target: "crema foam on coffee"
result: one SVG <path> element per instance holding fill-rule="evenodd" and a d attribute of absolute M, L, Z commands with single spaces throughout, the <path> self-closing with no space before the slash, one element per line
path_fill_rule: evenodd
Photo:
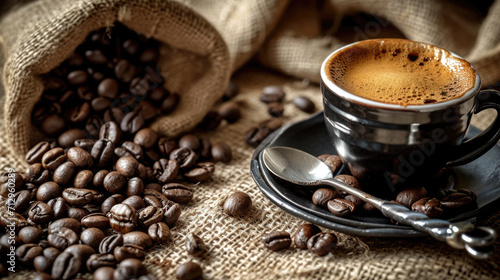
<path fill-rule="evenodd" d="M 430 45 L 410 41 L 402 39 L 377 39 L 365 41 L 341 51 L 331 57 L 325 67 L 329 79 L 343 89 L 351 93 L 367 99 L 390 104 L 411 105 L 418 105 L 442 102 L 458 98 L 475 86 L 475 71 L 467 61 L 454 56 L 449 52 Z"/>

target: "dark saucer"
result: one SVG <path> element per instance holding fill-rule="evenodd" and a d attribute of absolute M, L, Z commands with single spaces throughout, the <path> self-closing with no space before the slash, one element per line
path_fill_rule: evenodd
<path fill-rule="evenodd" d="M 254 152 L 251 165 L 251 173 L 260 190 L 274 203 L 291 214 L 305 220 L 327 228 L 354 235 L 367 236 L 390 237 L 420 236 L 425 235 L 406 226 L 394 225 L 386 218 L 380 215 L 364 216 L 363 213 L 344 218 L 334 216 L 326 209 L 316 206 L 311 202 L 311 190 L 303 191 L 298 188 L 293 187 L 271 175 L 263 166 L 261 156 L 261 151 L 268 146 L 287 146 L 302 150 L 316 156 L 327 153 L 335 155 L 335 150 L 332 146 L 325 127 L 322 111 L 308 119 L 288 125 L 280 129 L 267 138 Z M 495 145 L 490 151 L 478 159 L 466 165 L 454 168 L 454 188 L 466 188 L 475 192 L 477 196 L 477 205 L 467 211 L 457 215 L 447 217 L 448 220 L 453 221 L 472 219 L 490 207 L 500 196 L 500 145 Z M 477 128 L 471 126 L 468 136 L 472 137 L 480 132 Z"/>

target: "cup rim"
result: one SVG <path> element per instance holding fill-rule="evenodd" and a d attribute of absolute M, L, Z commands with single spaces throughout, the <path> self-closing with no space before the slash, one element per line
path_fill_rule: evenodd
<path fill-rule="evenodd" d="M 473 97 L 479 90 L 481 86 L 481 79 L 476 69 L 470 64 L 471 68 L 474 70 L 475 76 L 475 82 L 473 87 L 460 97 L 445 101 L 430 104 L 412 105 L 405 106 L 398 104 L 393 104 L 385 103 L 364 98 L 349 92 L 341 88 L 328 78 L 326 74 L 325 67 L 327 62 L 330 61 L 331 57 L 343 50 L 359 43 L 371 40 L 385 40 L 383 39 L 370 39 L 351 43 L 336 50 L 329 55 L 323 62 L 320 69 L 321 81 L 332 93 L 337 95 L 346 100 L 371 107 L 374 107 L 384 109 L 408 111 L 432 111 L 459 104 Z M 442 48 L 429 44 L 416 41 L 411 41 L 427 45 L 442 49 Z M 463 59 L 462 57 L 450 51 L 449 52 L 454 56 L 458 58 Z M 387 38 L 387 40 L 391 39 L 395 38 Z M 404 41 L 408 39 L 400 39 Z"/>

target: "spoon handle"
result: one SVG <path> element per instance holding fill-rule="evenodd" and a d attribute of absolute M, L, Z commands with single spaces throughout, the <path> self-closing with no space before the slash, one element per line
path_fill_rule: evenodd
<path fill-rule="evenodd" d="M 326 184 L 346 192 L 359 198 L 366 202 L 371 204 L 383 213 L 383 215 L 402 224 L 409 225 L 418 231 L 425 232 L 438 240 L 447 242 L 452 247 L 458 249 L 464 249 L 473 257 L 479 259 L 485 259 L 493 255 L 493 244 L 497 235 L 494 229 L 487 227 L 476 227 L 471 222 L 467 221 L 452 223 L 446 220 L 438 219 L 432 219 L 421 213 L 412 211 L 406 207 L 392 202 L 375 197 L 361 190 L 353 188 L 346 184 L 338 180 L 332 179 L 318 180 L 317 184 Z"/>

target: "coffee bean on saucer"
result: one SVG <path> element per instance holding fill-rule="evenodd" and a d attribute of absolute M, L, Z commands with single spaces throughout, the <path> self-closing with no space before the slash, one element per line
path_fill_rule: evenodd
<path fill-rule="evenodd" d="M 355 211 L 356 207 L 355 207 L 354 203 L 351 202 L 347 200 L 340 198 L 335 198 L 335 199 L 328 201 L 327 206 L 328 210 L 334 215 L 339 217 L 343 217 L 347 216 L 351 214 Z"/>
<path fill-rule="evenodd" d="M 186 237 L 186 249 L 189 254 L 193 256 L 198 257 L 202 255 L 206 251 L 204 242 L 203 241 L 199 236 L 193 233 L 189 233 Z"/>
<path fill-rule="evenodd" d="M 317 157 L 319 159 L 325 163 L 330 169 L 334 175 L 339 171 L 342 166 L 342 161 L 340 157 L 337 155 L 323 154 Z"/>
<path fill-rule="evenodd" d="M 276 231 L 264 235 L 262 238 L 263 244 L 264 242 L 265 247 L 273 251 L 277 251 L 289 248 L 291 244 L 291 240 L 290 235 L 288 232 L 284 231 Z"/>
<path fill-rule="evenodd" d="M 250 197 L 246 193 L 239 191 L 237 191 L 228 196 L 225 201 L 224 204 L 223 208 L 226 213 L 233 216 L 241 215 L 246 213 L 250 209 L 252 205 L 252 201 Z"/>
<path fill-rule="evenodd" d="M 327 207 L 327 203 L 331 200 L 342 197 L 342 195 L 339 190 L 328 188 L 321 188 L 316 190 L 313 194 L 312 198 L 312 202 L 316 205 L 322 206 L 323 207 Z"/>
<path fill-rule="evenodd" d="M 334 177 L 334 179 L 341 181 L 346 184 L 353 188 L 361 190 L 362 189 L 360 184 L 358 180 L 353 176 L 349 175 L 342 174 Z M 346 195 L 348 194 L 346 193 L 345 193 Z"/>
<path fill-rule="evenodd" d="M 298 230 L 293 234 L 292 238 L 293 242 L 297 248 L 304 250 L 307 249 L 307 241 L 313 236 L 321 232 L 320 228 L 313 224 L 305 224 L 301 226 L 300 226 Z"/>
<path fill-rule="evenodd" d="M 307 242 L 307 246 L 308 250 L 320 256 L 323 256 L 333 251 L 337 244 L 337 238 L 334 234 L 330 233 L 318 233 L 310 238 Z"/>
<path fill-rule="evenodd" d="M 410 208 L 413 203 L 427 195 L 427 190 L 423 187 L 411 187 L 413 188 L 408 188 L 403 190 L 398 193 L 396 197 L 396 201 L 400 204 L 408 208 Z"/>
<path fill-rule="evenodd" d="M 475 203 L 477 199 L 476 194 L 472 191 L 465 189 L 451 189 L 445 190 L 440 191 L 439 196 L 441 203 L 442 208 L 446 211 L 461 209 L 466 207 Z"/>
<path fill-rule="evenodd" d="M 313 113 L 315 110 L 315 104 L 308 98 L 304 96 L 299 96 L 295 98 L 294 98 L 293 102 L 296 107 L 302 111 L 306 112 L 307 113 Z"/>
<path fill-rule="evenodd" d="M 277 86 L 267 86 L 263 88 L 262 95 L 260 96 L 260 100 L 265 103 L 280 102 L 282 102 L 285 96 L 285 93 L 281 87 Z"/>
<path fill-rule="evenodd" d="M 180 265 L 176 272 L 176 278 L 180 280 L 191 280 L 202 279 L 203 277 L 203 272 L 200 266 L 197 263 L 190 261 Z"/>
<path fill-rule="evenodd" d="M 441 203 L 438 199 L 429 197 L 425 197 L 413 203 L 411 209 L 418 212 L 422 213 L 426 215 L 430 218 L 436 218 L 442 216 L 444 212 L 442 208 Z"/>

